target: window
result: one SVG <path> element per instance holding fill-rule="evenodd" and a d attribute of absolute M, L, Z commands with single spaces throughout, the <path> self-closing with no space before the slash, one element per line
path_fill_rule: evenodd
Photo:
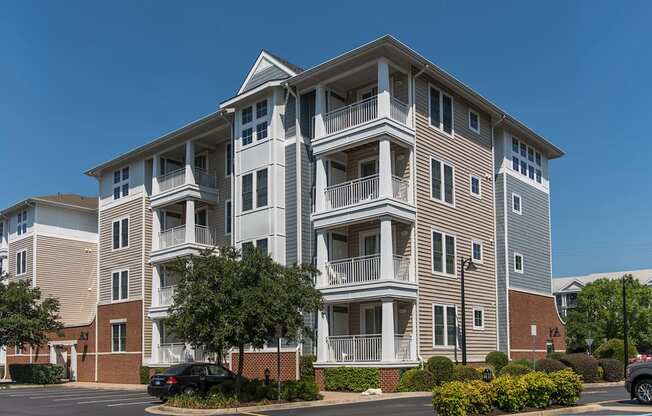
<path fill-rule="evenodd" d="M 23 355 L 24 353 L 22 345 L 16 345 L 15 348 L 15 355 Z"/>
<path fill-rule="evenodd" d="M 532 165 L 528 165 L 528 177 L 533 180 L 535 179 L 535 170 L 533 166 Z"/>
<path fill-rule="evenodd" d="M 256 136 L 256 140 L 262 140 L 268 138 L 268 113 L 267 100 L 259 101 L 255 106 L 255 120 L 254 118 L 253 107 L 250 106 L 242 110 L 241 115 L 242 146 L 247 146 L 253 142 L 253 135 L 255 129 Z M 254 121 L 258 122 L 254 125 Z"/>
<path fill-rule="evenodd" d="M 117 220 L 112 223 L 112 236 L 113 248 L 114 250 L 128 247 L 129 243 L 129 218 L 122 218 L 124 219 Z"/>
<path fill-rule="evenodd" d="M 253 241 L 244 242 L 242 245 L 242 251 L 243 255 L 249 252 L 255 248 L 255 249 L 259 250 L 262 254 L 267 255 L 269 254 L 268 247 L 268 238 L 264 238 Z"/>
<path fill-rule="evenodd" d="M 514 213 L 521 215 L 522 213 L 522 202 L 521 198 L 519 194 L 513 193 L 512 196 L 512 209 Z"/>
<path fill-rule="evenodd" d="M 254 249 L 254 242 L 246 242 L 242 244 L 242 251 L 243 255 L 249 252 Z"/>
<path fill-rule="evenodd" d="M 262 239 L 260 239 L 256 240 L 256 247 L 262 254 L 267 255 L 268 253 L 268 239 L 266 238 Z"/>
<path fill-rule="evenodd" d="M 524 176 L 539 183 L 542 183 L 542 173 L 541 169 L 536 169 L 534 163 L 536 163 L 536 166 L 541 167 L 542 163 L 542 156 L 540 152 L 520 141 L 516 138 L 512 136 L 512 168 L 515 172 L 519 172 Z"/>
<path fill-rule="evenodd" d="M 436 200 L 442 201 L 448 204 L 454 204 L 454 171 L 453 166 L 437 159 L 431 158 L 431 197 Z"/>
<path fill-rule="evenodd" d="M 243 109 L 241 115 L 242 113 L 242 124 L 246 124 L 251 122 L 253 118 L 252 106 L 250 106 Z"/>
<path fill-rule="evenodd" d="M 112 352 L 126 352 L 126 323 L 122 323 L 116 323 L 112 324 Z"/>
<path fill-rule="evenodd" d="M 456 276 L 456 244 L 454 236 L 442 233 L 438 231 L 432 231 L 432 267 L 433 273 L 437 273 L 452 276 Z"/>
<path fill-rule="evenodd" d="M 457 331 L 456 322 L 456 311 L 454 306 L 450 305 L 433 305 L 433 347 L 454 347 L 456 344 L 456 335 Z"/>
<path fill-rule="evenodd" d="M 231 234 L 232 220 L 232 209 L 231 200 L 226 200 L 225 203 L 225 234 Z"/>
<path fill-rule="evenodd" d="M 484 312 L 483 308 L 473 308 L 473 329 L 479 330 L 483 330 L 484 328 Z"/>
<path fill-rule="evenodd" d="M 475 240 L 473 241 L 472 242 L 472 258 L 473 262 L 480 263 L 482 263 L 483 259 L 483 249 L 482 242 Z"/>
<path fill-rule="evenodd" d="M 541 153 L 540 152 L 536 152 L 536 162 L 537 166 L 541 166 L 542 161 L 541 157 Z"/>
<path fill-rule="evenodd" d="M 259 124 L 256 127 L 256 136 L 257 140 L 262 140 L 268 137 L 268 129 L 267 122 L 264 122 Z"/>
<path fill-rule="evenodd" d="M 520 154 L 522 157 L 526 157 L 527 151 L 527 147 L 524 143 L 520 143 Z"/>
<path fill-rule="evenodd" d="M 128 299 L 128 280 L 129 273 L 127 269 L 122 271 L 117 271 L 112 273 L 112 300 L 116 301 Z"/>
<path fill-rule="evenodd" d="M 539 183 L 543 182 L 542 181 L 542 171 L 539 169 L 537 169 L 536 172 L 536 181 Z"/>
<path fill-rule="evenodd" d="M 469 110 L 469 128 L 473 131 L 478 134 L 480 134 L 480 121 L 478 113 L 470 109 Z"/>
<path fill-rule="evenodd" d="M 512 164 L 513 171 L 514 169 L 517 173 L 519 170 L 519 163 L 520 165 L 519 158 L 515 156 L 512 158 L 513 166 Z"/>
<path fill-rule="evenodd" d="M 431 86 L 430 88 L 429 113 L 431 126 L 452 136 L 453 130 L 453 101 L 452 97 Z"/>
<path fill-rule="evenodd" d="M 520 170 L 521 174 L 526 175 L 527 175 L 527 162 L 521 160 L 520 165 Z"/>
<path fill-rule="evenodd" d="M 232 172 L 233 164 L 233 160 L 232 147 L 231 143 L 227 143 L 229 144 L 226 144 L 225 155 L 226 160 L 225 161 L 225 172 L 226 176 L 230 176 Z"/>
<path fill-rule="evenodd" d="M 27 250 L 23 250 L 16 253 L 16 275 L 19 276 L 25 274 L 27 271 Z"/>
<path fill-rule="evenodd" d="M 518 273 L 523 273 L 524 271 L 524 260 L 523 255 L 522 255 L 518 253 L 514 253 L 514 271 Z"/>
<path fill-rule="evenodd" d="M 472 195 L 477 197 L 480 198 L 481 196 L 481 182 L 479 177 L 475 176 L 471 176 L 470 179 L 470 191 Z"/>
<path fill-rule="evenodd" d="M 253 140 L 253 129 L 251 128 L 247 128 L 243 130 L 242 135 L 242 146 L 245 146 L 251 144 Z"/>
<path fill-rule="evenodd" d="M 517 139 L 513 137 L 512 140 L 512 150 L 513 152 L 518 154 L 519 150 L 519 143 L 518 139 Z"/>
<path fill-rule="evenodd" d="M 23 211 L 18 214 L 17 221 L 17 234 L 20 235 L 25 234 L 27 231 L 27 211 Z"/>
<path fill-rule="evenodd" d="M 253 174 L 252 173 L 242 176 L 242 211 L 245 211 L 253 209 Z"/>
<path fill-rule="evenodd" d="M 267 115 L 267 100 L 263 100 L 263 101 L 257 103 L 256 106 L 256 118 L 260 118 L 268 116 Z"/>
<path fill-rule="evenodd" d="M 263 169 L 256 172 L 256 207 L 262 207 L 267 205 L 268 187 L 267 173 L 267 169 Z"/>
<path fill-rule="evenodd" d="M 113 176 L 113 192 L 114 200 L 124 197 L 129 195 L 129 178 L 130 176 L 129 167 L 124 167 L 124 168 L 114 171 Z"/>

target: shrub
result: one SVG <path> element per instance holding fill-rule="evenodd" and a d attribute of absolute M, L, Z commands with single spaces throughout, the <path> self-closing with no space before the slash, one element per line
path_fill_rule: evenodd
<path fill-rule="evenodd" d="M 540 371 L 547 373 L 551 373 L 556 371 L 560 371 L 568 367 L 559 360 L 547 358 L 545 359 L 541 359 L 535 362 L 535 370 Z"/>
<path fill-rule="evenodd" d="M 527 403 L 528 397 L 527 387 L 524 381 L 519 377 L 502 376 L 495 379 L 491 382 L 496 396 L 495 401 L 497 407 L 502 410 L 508 412 L 517 412 L 523 409 Z"/>
<path fill-rule="evenodd" d="M 545 373 L 536 371 L 522 376 L 521 379 L 526 384 L 527 392 L 527 407 L 542 408 L 547 407 L 550 403 L 553 392 L 554 393 L 556 385 Z"/>
<path fill-rule="evenodd" d="M 317 358 L 313 355 L 303 355 L 300 359 L 300 379 L 314 379 L 315 374 L 313 365 Z"/>
<path fill-rule="evenodd" d="M 493 351 L 488 354 L 485 358 L 486 363 L 493 367 L 495 374 L 498 374 L 503 367 L 507 365 L 509 361 L 507 355 L 503 352 L 497 351 Z"/>
<path fill-rule="evenodd" d="M 226 396 L 220 393 L 212 393 L 206 396 L 194 395 L 181 395 L 173 396 L 168 399 L 167 405 L 174 407 L 193 409 L 216 409 L 233 407 L 237 405 L 239 401 L 233 396 Z"/>
<path fill-rule="evenodd" d="M 624 358 L 624 342 L 622 339 L 618 339 L 614 338 L 609 340 L 605 342 L 597 348 L 594 352 L 594 356 L 597 358 L 612 358 L 623 362 Z M 628 346 L 629 354 L 627 355 L 631 358 L 637 356 L 637 351 L 635 346 L 631 342 Z"/>
<path fill-rule="evenodd" d="M 153 374 L 157 374 L 162 373 L 167 369 L 163 367 L 153 367 L 141 366 L 140 369 L 139 374 L 140 380 L 140 384 L 148 384 L 150 380 L 151 376 L 151 372 L 153 369 Z"/>
<path fill-rule="evenodd" d="M 558 360 L 566 353 L 558 352 L 551 352 L 547 354 L 547 358 L 550 359 L 554 360 Z"/>
<path fill-rule="evenodd" d="M 556 403 L 563 406 L 569 406 L 574 405 L 579 398 L 583 388 L 582 381 L 579 375 L 578 375 L 570 369 L 566 369 L 551 373 L 547 376 L 555 383 L 555 388 L 551 398 Z"/>
<path fill-rule="evenodd" d="M 288 381 L 282 384 L 281 394 L 283 399 L 289 401 L 301 400 L 310 401 L 318 400 L 322 397 L 319 393 L 319 388 L 313 380 L 305 379 L 304 380 L 294 381 Z M 271 397 L 267 396 L 266 398 L 271 400 L 277 396 Z"/>
<path fill-rule="evenodd" d="M 519 376 L 524 375 L 531 372 L 533 370 L 529 367 L 521 364 L 516 364 L 510 363 L 501 369 L 500 376 Z"/>
<path fill-rule="evenodd" d="M 409 392 L 432 391 L 433 386 L 435 385 L 434 378 L 430 372 L 420 369 L 411 369 L 402 374 L 397 387 L 397 391 L 402 392 Z"/>
<path fill-rule="evenodd" d="M 373 368 L 338 367 L 336 367 L 338 368 L 328 368 L 324 370 L 324 379 L 326 390 L 333 391 L 339 391 L 362 392 L 370 388 L 379 388 L 379 368 Z"/>
<path fill-rule="evenodd" d="M 437 415 L 446 416 L 463 416 L 467 415 L 470 403 L 470 398 L 468 392 L 468 387 L 467 383 L 456 381 L 452 381 L 436 387 L 433 390 L 433 399 L 432 403 Z"/>
<path fill-rule="evenodd" d="M 482 379 L 482 373 L 475 368 L 463 365 L 455 365 L 453 372 L 453 380 L 461 381 L 480 380 Z"/>
<path fill-rule="evenodd" d="M 445 382 L 452 380 L 453 376 L 454 365 L 452 361 L 446 357 L 435 356 L 430 358 L 427 362 L 427 369 L 433 376 L 435 384 L 439 385 Z"/>
<path fill-rule="evenodd" d="M 598 361 L 595 359 L 583 353 L 575 353 L 563 356 L 560 360 L 566 365 L 572 368 L 574 372 L 581 376 L 584 382 L 592 383 L 596 381 L 598 376 Z"/>
<path fill-rule="evenodd" d="M 469 404 L 467 409 L 469 414 L 486 414 L 491 412 L 496 398 L 493 386 L 489 383 L 478 380 L 472 380 L 467 383 L 471 389 L 470 391 Z"/>
<path fill-rule="evenodd" d="M 8 366 L 11 379 L 16 383 L 37 384 L 58 384 L 64 376 L 64 370 L 61 365 L 49 364 L 12 364 Z"/>
<path fill-rule="evenodd" d="M 514 360 L 510 362 L 510 364 L 514 364 L 521 365 L 527 367 L 531 369 L 534 369 L 534 363 L 530 360 L 522 359 L 518 359 L 520 360 Z"/>
<path fill-rule="evenodd" d="M 603 372 L 603 379 L 610 382 L 615 381 L 619 381 L 623 379 L 624 374 L 624 367 L 622 362 L 616 359 L 610 358 L 599 359 L 599 365 Z"/>

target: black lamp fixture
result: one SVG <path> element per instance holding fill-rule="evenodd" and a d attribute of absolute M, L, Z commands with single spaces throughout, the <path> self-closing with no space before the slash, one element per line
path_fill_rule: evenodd
<path fill-rule="evenodd" d="M 467 364 L 466 337 L 466 324 L 465 301 L 465 271 L 473 271 L 477 270 L 477 268 L 473 261 L 472 257 L 466 258 L 460 257 L 461 269 L 461 326 L 462 331 L 461 338 L 462 360 L 462 364 L 465 365 Z"/>

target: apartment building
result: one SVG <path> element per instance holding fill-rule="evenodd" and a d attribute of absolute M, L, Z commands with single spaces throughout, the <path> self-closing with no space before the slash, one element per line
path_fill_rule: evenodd
<path fill-rule="evenodd" d="M 51 195 L 31 197 L 1 211 L 0 216 L 0 255 L 2 259 L 3 273 L 7 273 L 10 281 L 26 280 L 40 289 L 43 297 L 54 297 L 60 301 L 59 315 L 65 329 L 50 335 L 48 344 L 35 348 L 28 346 L 10 347 L 5 352 L 6 363 L 57 363 L 64 366 L 67 377 L 72 380 L 94 381 L 96 344 L 95 327 L 95 305 L 97 281 L 97 198 L 70 194 Z"/>

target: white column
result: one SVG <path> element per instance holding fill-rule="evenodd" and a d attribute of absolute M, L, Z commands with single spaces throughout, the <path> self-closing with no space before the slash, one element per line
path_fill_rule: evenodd
<path fill-rule="evenodd" d="M 394 303 L 392 298 L 383 298 L 382 301 L 382 362 L 388 362 L 395 361 L 395 357 L 394 322 Z"/>
<path fill-rule="evenodd" d="M 152 354 L 151 361 L 155 363 L 161 363 L 160 356 L 160 342 L 161 344 L 160 330 L 161 320 L 154 320 L 152 327 Z"/>
<path fill-rule="evenodd" d="M 158 193 L 159 192 L 159 188 L 158 177 L 160 174 L 160 154 L 156 153 L 153 157 L 152 170 L 152 194 L 154 195 Z"/>
<path fill-rule="evenodd" d="M 152 268 L 152 283 L 151 287 L 152 293 L 152 304 L 156 306 L 160 306 L 161 304 L 160 295 L 159 291 L 161 286 L 161 265 L 154 265 Z"/>
<path fill-rule="evenodd" d="M 413 222 L 410 227 L 410 249 L 409 272 L 409 281 L 416 284 L 416 234 L 415 225 Z"/>
<path fill-rule="evenodd" d="M 378 117 L 381 118 L 390 116 L 390 86 L 389 65 L 387 59 L 383 57 L 378 60 L 377 76 L 378 90 Z"/>
<path fill-rule="evenodd" d="M 154 250 L 161 248 L 160 242 L 161 224 L 161 213 L 158 209 L 154 209 L 152 215 L 152 246 Z"/>
<path fill-rule="evenodd" d="M 315 125 L 315 133 L 314 138 L 317 139 L 324 136 L 325 132 L 323 116 L 326 111 L 325 107 L 324 96 L 324 92 L 325 90 L 323 84 L 317 84 L 315 91 L 315 117 L 314 121 Z"/>
<path fill-rule="evenodd" d="M 411 68 L 408 74 L 408 113 L 407 122 L 408 126 L 413 127 L 413 122 L 412 124 L 413 116 L 413 102 L 412 73 Z"/>
<path fill-rule="evenodd" d="M 185 225 L 186 239 L 186 243 L 195 243 L 195 201 L 191 199 L 186 201 L 186 215 L 185 213 L 186 219 Z"/>
<path fill-rule="evenodd" d="M 77 379 L 77 354 L 76 345 L 71 345 L 70 351 L 71 355 L 71 365 L 69 370 L 70 378 L 71 381 L 76 381 Z"/>
<path fill-rule="evenodd" d="M 326 208 L 325 193 L 325 189 L 327 186 L 327 182 L 326 165 L 325 160 L 321 157 L 317 155 L 316 162 L 315 194 L 316 201 L 315 202 L 315 213 L 323 212 Z"/>
<path fill-rule="evenodd" d="M 328 350 L 327 339 L 329 335 L 329 329 L 328 320 L 326 312 L 326 309 L 317 312 L 317 362 L 324 362 L 328 360 Z M 324 308 L 328 308 L 325 305 Z"/>
<path fill-rule="evenodd" d="M 394 279 L 393 251 L 392 226 L 392 222 L 389 216 L 380 217 L 380 274 L 382 279 Z"/>
<path fill-rule="evenodd" d="M 409 169 L 410 171 L 408 189 L 408 203 L 415 204 L 416 199 L 415 196 L 416 171 L 415 160 L 415 153 L 414 148 L 412 145 L 409 149 Z"/>
<path fill-rule="evenodd" d="M 56 356 L 56 350 L 55 346 L 51 344 L 50 347 L 49 356 L 50 364 L 56 364 L 57 359 Z"/>
<path fill-rule="evenodd" d="M 328 260 L 328 255 L 326 239 L 326 232 L 322 230 L 317 230 L 316 233 L 317 240 L 316 255 L 316 264 L 320 274 L 317 279 L 317 287 L 321 287 L 326 286 L 327 282 L 326 268 L 326 264 Z"/>
<path fill-rule="evenodd" d="M 416 334 L 417 308 L 416 301 L 412 303 L 411 327 L 412 328 L 411 333 L 411 343 L 410 356 L 410 360 L 416 360 L 417 354 L 417 332 Z"/>
<path fill-rule="evenodd" d="M 194 174 L 193 170 L 194 160 L 194 143 L 189 139 L 185 144 L 185 182 L 189 184 L 194 184 L 195 182 Z"/>
<path fill-rule="evenodd" d="M 381 198 L 390 198 L 393 196 L 392 187 L 392 169 L 391 148 L 391 144 L 389 138 L 385 136 L 379 140 L 379 193 Z"/>

